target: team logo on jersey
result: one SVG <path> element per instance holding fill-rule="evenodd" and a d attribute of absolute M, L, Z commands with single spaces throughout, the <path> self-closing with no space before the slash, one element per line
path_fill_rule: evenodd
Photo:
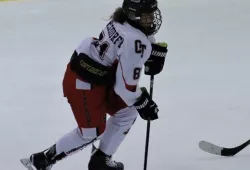
<path fill-rule="evenodd" d="M 135 40 L 135 52 L 137 53 L 141 53 L 141 59 L 143 56 L 145 48 L 146 50 L 146 45 L 142 44 L 141 40 Z"/>

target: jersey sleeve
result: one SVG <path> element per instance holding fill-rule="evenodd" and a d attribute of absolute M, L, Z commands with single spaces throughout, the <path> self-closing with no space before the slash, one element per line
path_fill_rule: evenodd
<path fill-rule="evenodd" d="M 150 35 L 152 36 L 148 36 L 148 40 L 152 43 L 156 43 L 156 39 L 155 39 L 154 35 Z"/>
<path fill-rule="evenodd" d="M 116 82 L 114 88 L 116 94 L 120 96 L 123 101 L 129 106 L 131 106 L 136 102 L 137 98 L 141 95 L 141 91 L 139 85 L 138 85 L 141 75 L 144 64 L 145 61 L 149 58 L 151 51 L 151 45 L 149 41 L 145 38 L 127 37 L 126 38 L 118 53 L 118 63 L 116 73 Z"/>

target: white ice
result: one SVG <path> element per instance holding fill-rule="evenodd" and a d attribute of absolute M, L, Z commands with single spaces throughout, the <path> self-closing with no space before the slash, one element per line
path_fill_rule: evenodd
<path fill-rule="evenodd" d="M 149 151 L 148 170 L 248 170 L 250 166 L 250 149 L 246 148 L 235 157 L 227 158 L 211 155 L 200 150 L 197 143 L 201 140 L 206 140 L 216 144 L 228 147 L 233 147 L 249 139 L 250 117 L 250 0 L 160 0 L 159 4 L 164 18 L 162 28 L 156 36 L 158 41 L 168 41 L 169 49 L 164 70 L 161 74 L 155 77 L 154 99 L 160 107 L 159 120 L 152 122 Z M 82 39 L 88 36 L 98 36 L 110 14 L 121 4 L 121 0 L 22 0 L 18 1 L 0 3 L 0 108 L 1 112 L 0 121 L 0 170 L 24 170 L 18 159 L 51 146 L 57 139 L 76 126 L 74 119 L 69 106 L 62 93 L 62 80 L 66 65 L 74 49 Z M 127 170 L 143 170 L 146 122 L 139 118 L 130 133 L 115 155 L 115 159 L 123 161 Z M 91 148 L 88 148 L 60 162 L 54 166 L 54 170 L 86 170 Z M 149 77 L 143 76 L 140 85 L 149 87 Z"/>

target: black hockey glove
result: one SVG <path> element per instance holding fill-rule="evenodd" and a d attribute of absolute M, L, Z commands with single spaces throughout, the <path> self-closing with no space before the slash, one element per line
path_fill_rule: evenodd
<path fill-rule="evenodd" d="M 158 111 L 159 111 L 158 107 L 155 102 L 151 99 L 150 98 L 149 94 L 146 88 L 144 87 L 141 88 L 142 93 L 140 97 L 134 104 L 134 105 L 142 119 L 147 120 L 153 120 L 158 119 Z"/>
<path fill-rule="evenodd" d="M 168 46 L 166 42 L 165 44 L 164 42 L 162 43 L 152 44 L 152 49 L 151 54 L 149 58 L 145 63 L 145 68 L 144 73 L 147 75 L 154 75 L 159 74 L 162 70 L 165 62 L 165 58 L 168 51 L 167 46 Z"/>

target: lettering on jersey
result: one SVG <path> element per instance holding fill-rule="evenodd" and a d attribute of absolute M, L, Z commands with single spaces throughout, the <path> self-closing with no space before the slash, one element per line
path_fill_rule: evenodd
<path fill-rule="evenodd" d="M 87 71 L 93 74 L 100 76 L 105 76 L 103 75 L 108 74 L 107 71 L 103 71 L 90 65 L 82 60 L 80 62 L 81 67 L 85 68 Z"/>
<path fill-rule="evenodd" d="M 135 40 L 135 52 L 137 53 L 141 53 L 141 59 L 143 56 L 145 48 L 146 50 L 146 45 L 142 44 L 141 40 Z"/>
<path fill-rule="evenodd" d="M 115 28 L 112 21 L 108 23 L 106 27 L 108 32 L 108 36 L 111 41 L 115 44 L 119 43 L 117 44 L 119 44 L 118 47 L 119 48 L 120 48 L 124 41 L 124 38 L 121 36 L 119 34 Z"/>

